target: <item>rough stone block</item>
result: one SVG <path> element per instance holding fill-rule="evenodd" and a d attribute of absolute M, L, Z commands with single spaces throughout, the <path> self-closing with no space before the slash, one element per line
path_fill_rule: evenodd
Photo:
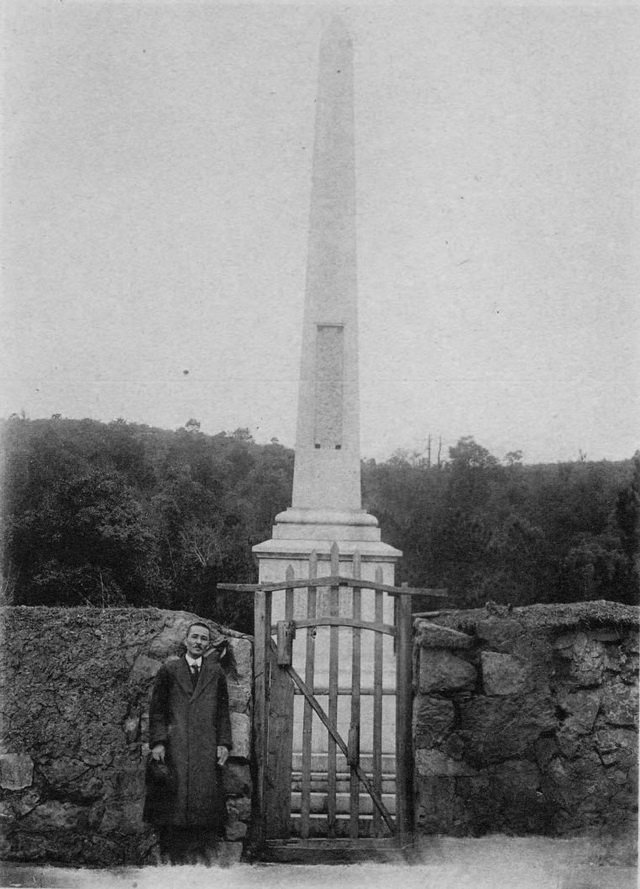
<path fill-rule="evenodd" d="M 143 800 L 141 797 L 139 801 L 115 801 L 103 809 L 100 825 L 100 830 L 102 833 L 119 832 L 135 832 L 142 822 Z"/>
<path fill-rule="evenodd" d="M 225 831 L 226 839 L 229 841 L 236 841 L 244 839 L 246 836 L 248 828 L 247 824 L 241 821 L 233 821 L 227 825 Z"/>
<path fill-rule="evenodd" d="M 591 731 L 595 723 L 601 700 L 601 690 L 583 690 L 572 693 L 565 691 L 558 695 L 558 704 L 569 715 L 565 722 L 563 727 L 579 734 L 585 734 Z"/>
<path fill-rule="evenodd" d="M 553 645 L 554 650 L 562 657 L 569 659 L 571 659 L 573 655 L 573 649 L 577 633 L 563 633 L 554 640 Z"/>
<path fill-rule="evenodd" d="M 0 787 L 6 790 L 20 790 L 31 786 L 33 782 L 33 773 L 34 763 L 30 756 L 26 754 L 5 753 L 0 755 Z"/>
<path fill-rule="evenodd" d="M 435 750 L 420 749 L 416 751 L 415 761 L 416 767 L 416 774 L 420 777 L 453 777 L 464 776 L 471 777 L 477 775 L 477 770 L 465 763 L 458 760 L 452 759 L 442 752 Z"/>
<path fill-rule="evenodd" d="M 583 753 L 572 761 L 557 758 L 552 761 L 543 778 L 543 788 L 549 799 L 572 812 L 573 818 L 578 820 L 589 812 L 593 813 L 607 808 L 607 800 L 619 793 L 612 778 L 611 770 L 604 770 L 598 754 L 592 750 Z"/>
<path fill-rule="evenodd" d="M 598 629 L 591 631 L 592 638 L 601 642 L 618 642 L 621 638 L 621 633 L 618 629 L 607 628 L 605 629 Z"/>
<path fill-rule="evenodd" d="M 476 625 L 476 632 L 479 639 L 487 643 L 493 648 L 499 651 L 506 651 L 510 650 L 516 638 L 523 634 L 524 630 L 523 626 L 518 620 L 511 618 L 487 618 L 489 619 L 479 620 Z"/>
<path fill-rule="evenodd" d="M 41 801 L 41 796 L 39 791 L 35 788 L 30 788 L 23 793 L 11 795 L 11 807 L 13 811 L 18 817 L 22 817 L 26 815 L 38 805 Z"/>
<path fill-rule="evenodd" d="M 178 652 L 184 640 L 187 623 L 183 621 L 178 624 L 170 624 L 164 627 L 161 633 L 153 639 L 146 650 L 148 655 L 161 661 L 165 660 L 170 654 Z"/>
<path fill-rule="evenodd" d="M 466 758 L 475 765 L 496 763 L 519 756 L 544 733 L 556 727 L 555 705 L 552 699 L 546 695 L 532 694 L 517 700 L 501 697 L 477 697 L 460 705 L 461 724 L 460 733 L 466 745 Z"/>
<path fill-rule="evenodd" d="M 637 654 L 640 653 L 640 634 L 634 631 L 630 633 L 625 637 L 624 641 L 624 645 L 629 651 Z"/>
<path fill-rule="evenodd" d="M 542 770 L 546 769 L 549 763 L 559 752 L 559 748 L 555 737 L 546 735 L 539 738 L 534 745 L 536 760 Z"/>
<path fill-rule="evenodd" d="M 513 760 L 504 763 L 491 770 L 489 787 L 484 794 L 476 794 L 471 801 L 474 809 L 474 819 L 488 826 L 493 831 L 515 832 L 519 834 L 542 833 L 548 830 L 549 822 L 553 817 L 553 804 L 546 799 L 540 789 L 541 783 L 541 774 L 536 765 L 526 760 Z"/>
<path fill-rule="evenodd" d="M 637 688 L 634 692 L 628 685 L 615 681 L 610 684 L 605 685 L 602 691 L 602 706 L 604 717 L 609 723 L 619 726 L 638 726 L 638 699 Z"/>
<path fill-rule="evenodd" d="M 232 654 L 235 669 L 239 681 L 251 683 L 253 670 L 253 647 L 251 641 L 243 638 L 231 637 L 228 641 L 229 648 Z"/>
<path fill-rule="evenodd" d="M 56 829 L 77 829 L 81 820 L 81 816 L 89 814 L 84 807 L 79 807 L 71 803 L 54 800 L 49 800 L 39 805 L 22 820 L 21 826 L 33 832 L 40 831 L 50 831 Z"/>
<path fill-rule="evenodd" d="M 618 728 L 620 729 L 603 729 L 598 731 L 595 736 L 595 746 L 605 765 L 619 764 L 624 768 L 629 768 L 636 762 L 638 751 L 638 736 L 634 730 Z"/>
<path fill-rule="evenodd" d="M 228 761 L 223 773 L 223 779 L 226 796 L 251 796 L 251 775 L 249 765 L 236 761 L 232 758 Z"/>
<path fill-rule="evenodd" d="M 251 752 L 251 720 L 247 715 L 234 712 L 230 712 L 230 717 L 232 736 L 232 753 L 234 758 L 240 758 L 249 760 Z"/>
<path fill-rule="evenodd" d="M 418 777 L 416 781 L 416 819 L 418 830 L 424 834 L 439 834 L 460 835 L 466 833 L 470 817 L 469 809 L 460 795 L 456 793 L 456 787 L 458 783 L 467 780 L 448 777 Z M 477 779 L 467 779 L 472 781 Z"/>
<path fill-rule="evenodd" d="M 423 648 L 420 652 L 420 666 L 419 689 L 421 693 L 428 693 L 434 691 L 452 691 L 475 688 L 476 680 L 476 670 L 471 664 L 443 649 L 427 649 Z"/>
<path fill-rule="evenodd" d="M 140 655 L 135 661 L 130 673 L 130 680 L 135 683 L 152 679 L 156 674 L 160 668 L 161 662 L 157 660 L 150 658 L 145 655 Z"/>
<path fill-rule="evenodd" d="M 482 681 L 485 694 L 498 696 L 519 694 L 527 688 L 530 670 L 527 665 L 518 659 L 508 654 L 492 652 L 481 652 Z"/>
<path fill-rule="evenodd" d="M 640 668 L 639 658 L 637 654 L 631 652 L 621 659 L 621 666 L 620 675 L 623 682 L 629 685 L 637 685 Z"/>
<path fill-rule="evenodd" d="M 538 791 L 541 781 L 541 774 L 537 765 L 527 760 L 512 760 L 496 766 L 493 774 L 496 781 L 507 789 L 510 794 L 517 798 L 522 793 L 532 794 Z"/>
<path fill-rule="evenodd" d="M 103 782 L 93 769 L 87 769 L 87 764 L 78 758 L 74 759 L 66 756 L 62 756 L 41 765 L 40 769 L 48 784 L 55 788 L 58 793 L 63 790 L 72 791 L 74 795 L 79 794 L 87 799 L 92 799 L 100 796 L 103 791 Z"/>
<path fill-rule="evenodd" d="M 472 638 L 466 634 L 450 628 L 445 627 L 429 621 L 418 619 L 415 622 L 417 644 L 423 647 L 432 648 L 443 648 L 455 649 L 460 648 L 465 649 L 471 647 L 472 643 Z"/>
<path fill-rule="evenodd" d="M 234 820 L 249 821 L 252 814 L 252 808 L 251 799 L 247 797 L 239 797 L 227 800 L 227 810 L 230 820 Z"/>
<path fill-rule="evenodd" d="M 229 699 L 229 706 L 231 711 L 242 713 L 247 711 L 251 697 L 251 686 L 234 680 L 227 674 L 227 684 Z"/>
<path fill-rule="evenodd" d="M 418 694 L 414 702 L 414 734 L 415 744 L 417 748 L 434 746 L 443 741 L 451 730 L 454 721 L 455 711 L 453 703 L 446 699 Z"/>
<path fill-rule="evenodd" d="M 556 738 L 559 749 L 562 755 L 568 759 L 573 759 L 580 755 L 584 754 L 588 748 L 588 737 L 577 733 L 570 727 L 568 728 L 561 724 L 556 733 Z"/>
<path fill-rule="evenodd" d="M 588 687 L 600 684 L 603 677 L 605 666 L 605 649 L 603 644 L 597 640 L 590 638 L 586 633 L 576 633 L 573 649 L 573 658 L 571 668 L 571 675 L 579 685 Z"/>

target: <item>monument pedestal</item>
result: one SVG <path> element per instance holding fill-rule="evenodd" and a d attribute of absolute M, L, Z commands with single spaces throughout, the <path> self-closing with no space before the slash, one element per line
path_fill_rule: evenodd
<path fill-rule="evenodd" d="M 402 552 L 381 541 L 377 520 L 363 510 L 343 510 L 290 508 L 277 516 L 271 539 L 252 548 L 259 562 L 259 583 L 281 582 L 291 567 L 294 580 L 308 579 L 310 555 L 315 552 L 317 558 L 316 577 L 331 575 L 331 550 L 335 541 L 339 551 L 339 574 L 343 577 L 354 577 L 354 554 L 359 553 L 360 579 L 394 585 L 395 564 Z M 385 753 L 395 753 L 395 657 L 392 637 L 384 636 L 382 640 L 383 652 L 383 748 Z M 371 713 L 372 699 L 366 690 L 373 689 L 374 640 L 372 632 L 363 632 L 361 643 L 362 721 L 362 751 L 372 750 L 372 738 L 368 743 L 367 734 L 372 725 Z M 348 735 L 350 719 L 350 665 L 352 654 L 352 632 L 342 627 L 339 631 L 340 695 L 338 710 L 338 728 L 344 738 Z M 315 642 L 314 684 L 317 690 L 329 686 L 329 627 L 317 627 Z M 293 592 L 293 620 L 305 620 L 308 615 L 308 590 L 303 588 Z M 375 621 L 375 596 L 366 590 L 361 593 L 361 616 L 364 621 Z M 319 587 L 316 594 L 316 616 L 330 616 L 330 592 L 328 587 Z M 353 595 L 351 589 L 340 588 L 338 615 L 353 617 Z M 272 623 L 285 619 L 285 591 L 272 594 Z M 294 723 L 294 753 L 302 749 L 301 722 L 302 698 L 297 698 Z M 385 623 L 394 624 L 394 597 L 382 594 L 382 618 Z M 304 641 L 294 645 L 293 666 L 304 678 L 305 664 Z M 322 730 L 313 741 L 314 752 L 326 752 L 327 734 Z M 319 695 L 319 702 L 324 705 L 323 696 Z"/>
<path fill-rule="evenodd" d="M 340 575 L 352 576 L 353 555 L 358 551 L 361 561 L 361 578 L 374 580 L 376 568 L 382 568 L 382 583 L 393 585 L 396 562 L 401 555 L 400 551 L 382 542 L 377 519 L 363 510 L 313 509 L 291 507 L 276 516 L 272 539 L 252 547 L 259 563 L 259 582 L 279 581 L 284 578 L 287 568 L 292 565 L 295 579 L 307 577 L 309 572 L 309 558 L 312 552 L 316 553 L 318 560 L 318 576 L 330 574 L 331 547 L 336 541 L 340 554 Z"/>

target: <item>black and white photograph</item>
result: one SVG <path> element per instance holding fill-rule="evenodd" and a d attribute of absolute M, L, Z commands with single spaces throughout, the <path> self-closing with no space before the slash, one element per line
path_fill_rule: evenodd
<path fill-rule="evenodd" d="M 638 876 L 638 695 L 640 576 L 640 7 L 611 0 L 295 3 L 272 0 L 7 0 L 2 11 L 2 300 L 0 306 L 0 886 L 48 889 L 170 889 L 223 884 L 229 889 L 391 889 L 635 889 Z"/>

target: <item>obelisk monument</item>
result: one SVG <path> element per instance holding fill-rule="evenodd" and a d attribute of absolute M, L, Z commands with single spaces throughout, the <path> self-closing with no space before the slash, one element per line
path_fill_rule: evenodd
<path fill-rule="evenodd" d="M 253 548 L 259 562 L 259 581 L 282 580 L 288 564 L 292 564 L 296 578 L 307 576 L 309 554 L 315 550 L 320 561 L 328 560 L 332 542 L 337 541 L 347 575 L 354 551 L 361 553 L 363 577 L 374 579 L 375 567 L 382 567 L 385 583 L 393 583 L 394 563 L 402 553 L 382 542 L 377 520 L 362 510 L 360 468 L 355 176 L 353 65 L 352 42 L 341 20 L 333 19 L 321 40 L 310 215 L 292 506 L 276 517 L 272 539 Z M 325 564 L 319 573 L 329 573 Z"/>

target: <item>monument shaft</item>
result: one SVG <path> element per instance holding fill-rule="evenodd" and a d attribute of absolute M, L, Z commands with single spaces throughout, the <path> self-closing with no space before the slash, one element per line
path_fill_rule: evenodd
<path fill-rule="evenodd" d="M 336 19 L 323 37 L 320 51 L 306 284 L 293 496 L 293 509 L 361 510 L 360 479 L 356 246 L 353 70 L 351 41 L 344 27 Z"/>
<path fill-rule="evenodd" d="M 376 565 L 383 569 L 386 583 L 393 583 L 393 567 L 401 552 L 381 542 L 377 520 L 362 509 L 360 471 L 355 162 L 353 52 L 351 40 L 341 20 L 334 19 L 322 38 L 320 47 L 315 139 L 313 161 L 297 427 L 292 505 L 276 517 L 272 539 L 253 547 L 260 564 L 260 580 L 279 580 L 290 563 L 297 576 L 305 576 L 310 553 L 327 562 L 333 541 L 338 543 L 342 560 L 347 564 L 357 550 L 362 559 L 363 571 L 372 577 Z"/>

